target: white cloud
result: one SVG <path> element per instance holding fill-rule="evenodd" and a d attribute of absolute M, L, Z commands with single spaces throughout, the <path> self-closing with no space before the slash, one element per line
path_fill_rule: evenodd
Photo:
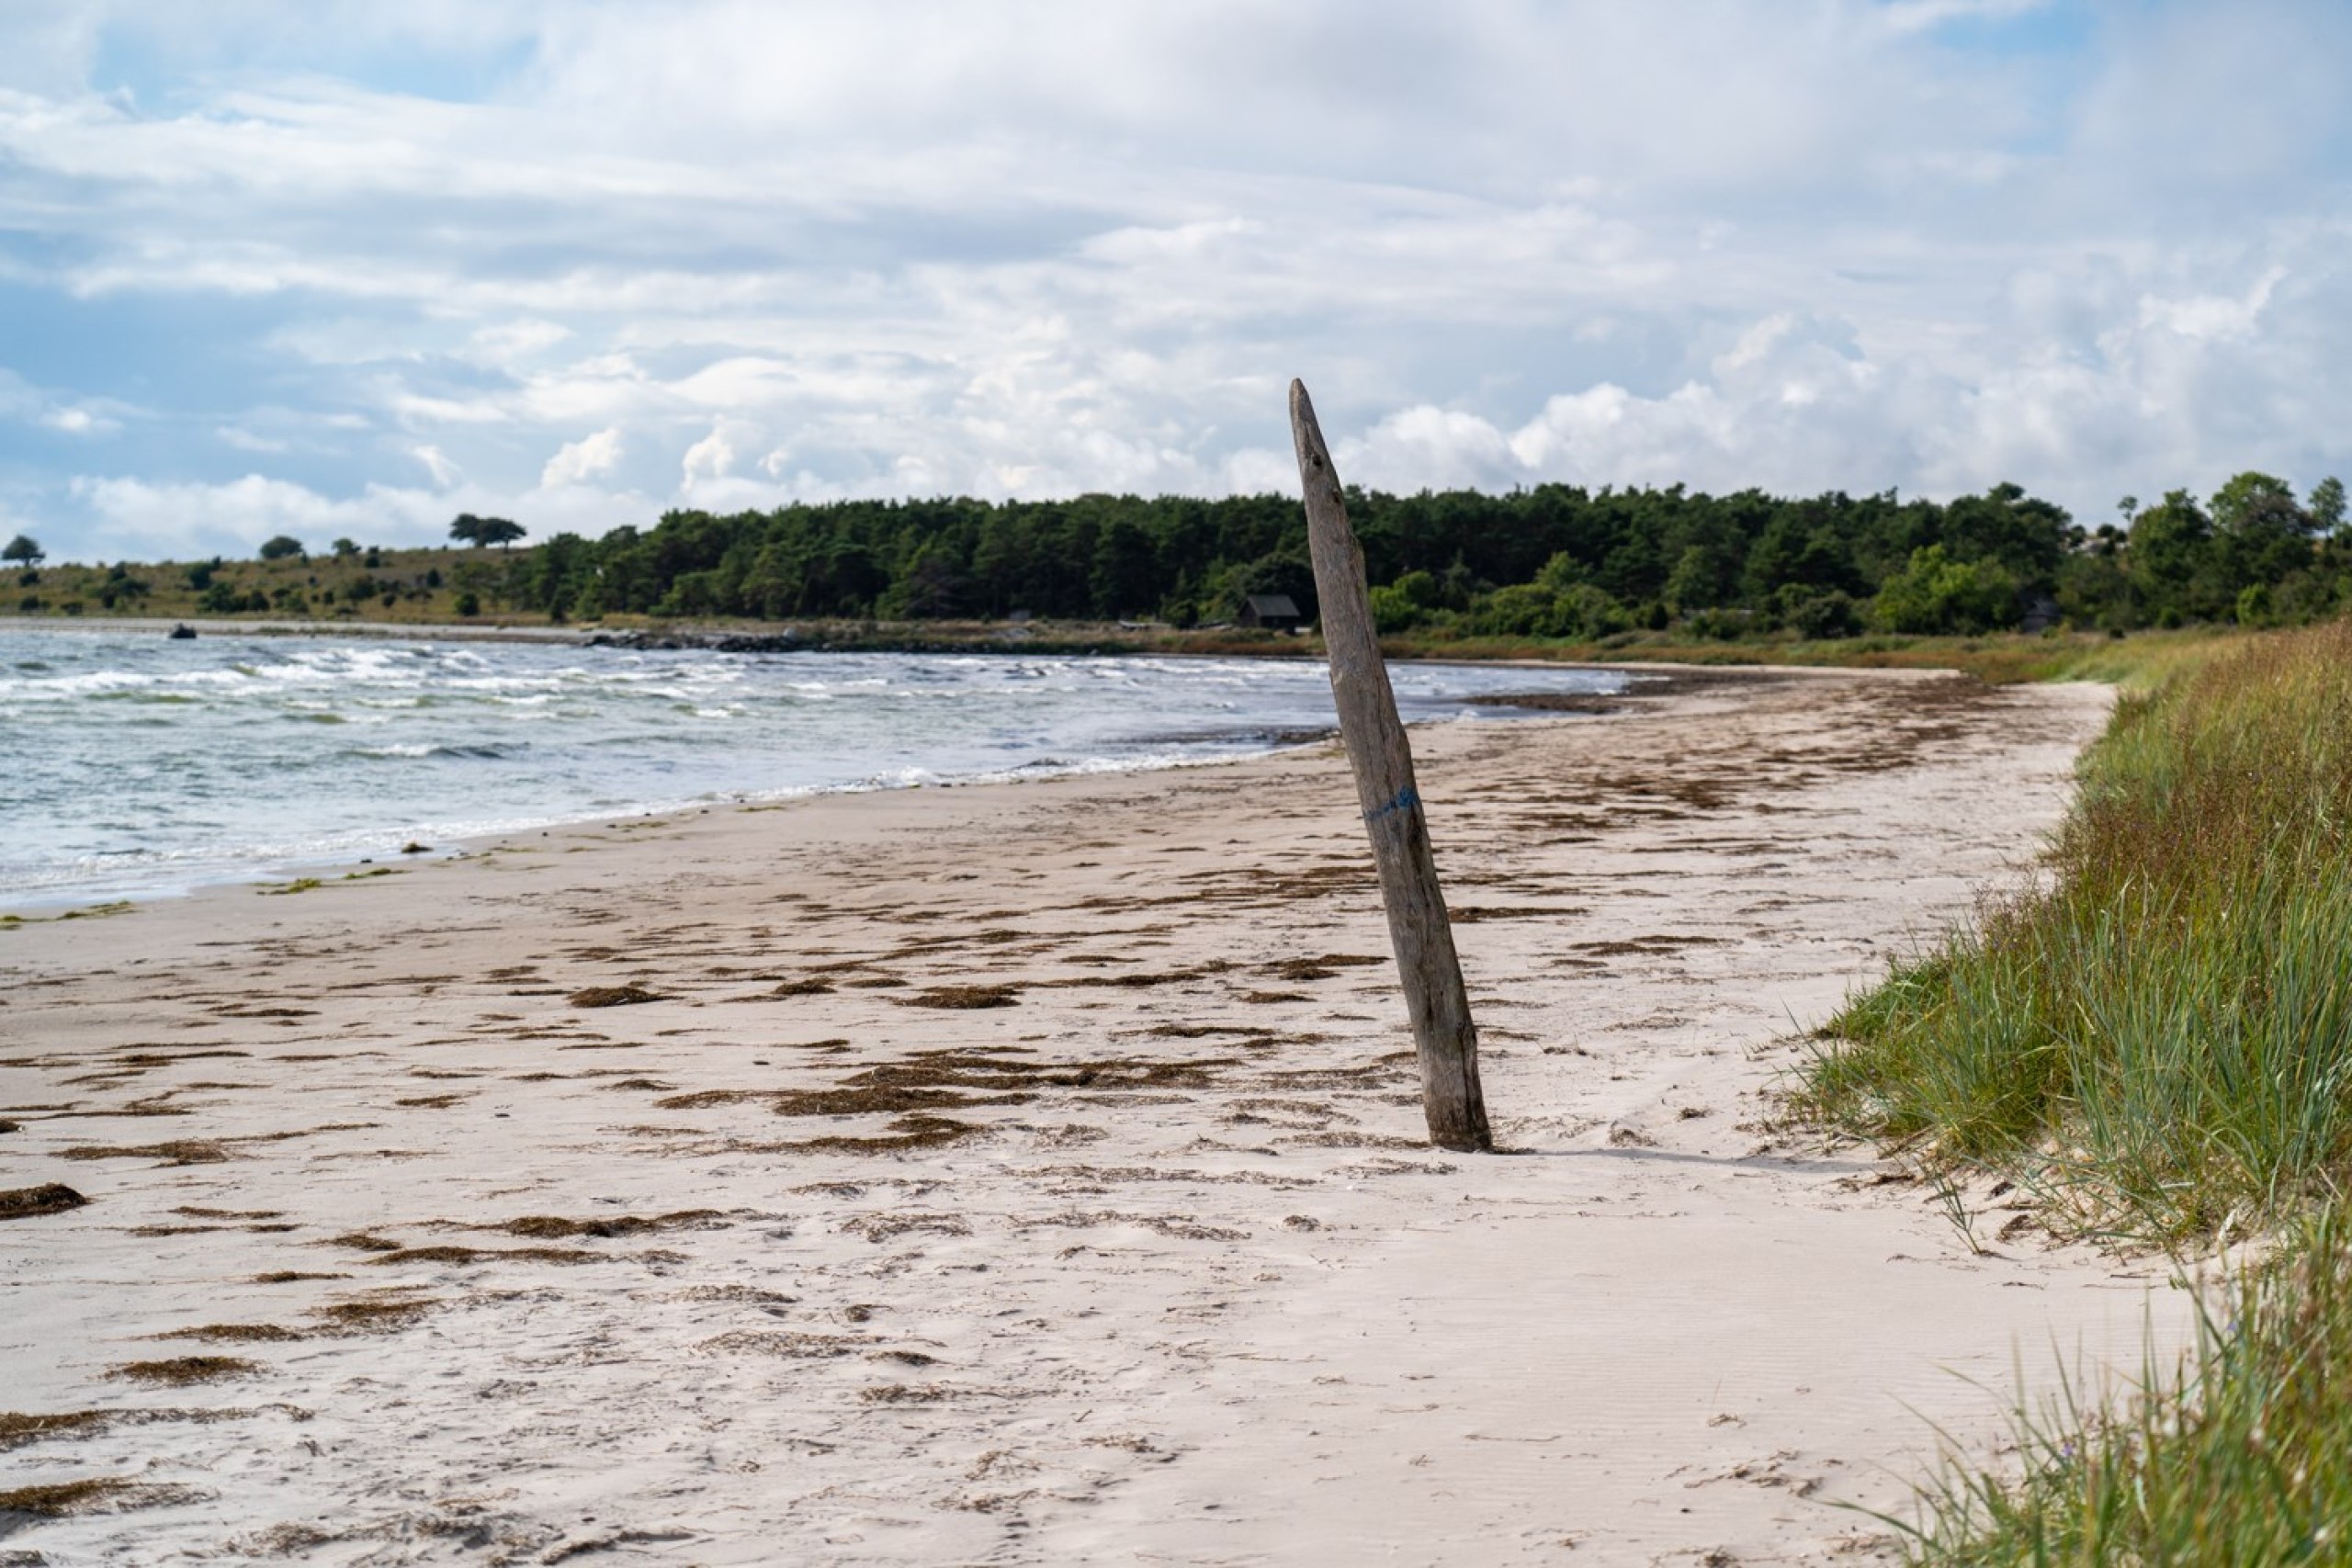
<path fill-rule="evenodd" d="M 463 471 L 436 445 L 425 444 L 412 447 L 412 456 L 427 468 L 436 488 L 446 490 L 457 484 Z"/>
<path fill-rule="evenodd" d="M 494 400 L 483 399 L 458 399 L 418 394 L 396 389 L 389 400 L 390 410 L 401 423 L 412 428 L 452 424 L 494 424 L 509 423 L 513 415 Z"/>
<path fill-rule="evenodd" d="M 687 448 L 681 462 L 681 494 L 692 496 L 699 491 L 708 491 L 715 481 L 723 480 L 732 474 L 741 456 L 738 441 L 757 441 L 758 428 L 738 422 L 720 420 L 713 424 L 708 434 Z"/>
<path fill-rule="evenodd" d="M 0 14 L 0 276 L 101 325 L 68 386 L 0 371 L 0 412 L 26 444 L 11 483 L 70 521 L 72 452 L 140 400 L 140 483 L 243 483 L 220 450 L 301 458 L 307 481 L 346 496 L 474 494 L 572 518 L 857 494 L 1291 488 L 1282 388 L 1306 375 L 1353 479 L 1396 487 L 1576 480 L 1954 491 L 2013 477 L 2079 507 L 2263 465 L 2305 480 L 2352 461 L 2332 411 L 2352 400 L 2352 287 L 2342 281 L 2352 107 L 2332 64 L 2352 54 L 2352 11 L 2276 0 L 2222 8 L 2162 0 L 2121 13 L 2010 0 L 1697 0 L 1674 7 L 1503 0 L 1437 11 L 1389 0 L 1138 7 L 1024 0 L 1016 20 L 936 0 L 893 6 L 421 0 L 398 8 L 222 0 L 198 18 L 160 0 L 98 1 Z M 138 91 L 96 73 L 142 61 Z"/>
<path fill-rule="evenodd" d="M 315 549 L 339 535 L 390 544 L 390 533 L 420 542 L 437 523 L 446 527 L 443 498 L 420 491 L 373 487 L 358 499 L 334 500 L 295 483 L 253 474 L 221 484 L 157 483 L 133 478 L 76 477 L 69 488 L 87 514 L 85 557 L 99 558 L 197 558 L 218 553 L 244 553 L 281 533 L 300 538 Z"/>
<path fill-rule="evenodd" d="M 2266 271 L 2242 297 L 2202 295 L 2176 299 L 2143 297 L 2138 316 L 2142 326 L 2159 325 L 2189 339 L 2245 339 L 2253 333 L 2276 286 L 2287 276 L 2283 267 L 2274 266 Z"/>
<path fill-rule="evenodd" d="M 1957 19 L 1979 20 L 2007 18 L 2050 8 L 2052 0 L 1892 0 L 1883 6 L 1884 25 L 1894 33 L 1922 32 Z"/>
<path fill-rule="evenodd" d="M 428 491 L 412 486 L 371 485 L 350 496 L 334 497 L 297 483 L 251 474 L 221 483 L 155 482 L 131 477 L 75 476 L 65 488 L 76 513 L 71 547 L 47 519 L 36 530 L 60 559 L 191 559 L 249 554 L 269 536 L 290 534 L 315 550 L 337 536 L 386 546 L 446 544 L 449 522 L 460 512 L 516 518 L 537 537 L 566 530 L 593 535 L 644 516 L 648 498 L 626 492 L 612 496 L 577 486 L 548 493 L 513 493 L 461 481 L 451 488 Z"/>
<path fill-rule="evenodd" d="M 43 411 L 36 422 L 45 427 L 69 434 L 82 436 L 112 434 L 122 428 L 119 421 L 95 413 L 85 407 L 73 406 L 55 406 Z"/>
<path fill-rule="evenodd" d="M 236 425 L 220 425 L 213 433 L 222 444 L 235 450 L 257 454 L 280 454 L 289 450 L 289 444 L 284 440 L 265 436 Z"/>
<path fill-rule="evenodd" d="M 72 399 L 39 386 L 8 367 L 0 365 L 0 419 L 20 420 L 35 427 L 72 437 L 94 437 L 119 433 L 125 418 L 142 412 L 131 405 L 110 398 Z"/>
<path fill-rule="evenodd" d="M 618 466 L 622 456 L 621 432 L 612 427 L 563 446 L 545 465 L 540 477 L 540 489 L 550 490 L 579 484 L 609 474 Z"/>
<path fill-rule="evenodd" d="M 476 329 L 467 339 L 467 357 L 492 366 L 510 367 L 532 360 L 574 336 L 572 330 L 556 321 L 536 319 L 523 319 L 497 322 Z"/>

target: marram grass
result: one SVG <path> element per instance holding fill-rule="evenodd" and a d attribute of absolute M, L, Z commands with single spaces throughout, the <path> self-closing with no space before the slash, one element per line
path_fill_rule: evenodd
<path fill-rule="evenodd" d="M 2072 1393 L 2013 1417 L 2018 1461 L 1997 1472 L 1969 1468 L 1955 1457 L 1920 1495 L 1917 1517 L 1900 1521 L 1914 1562 L 1970 1568 L 2137 1568 L 2352 1563 L 2352 1237 L 2335 1211 L 2319 1211 L 2299 1222 L 2279 1250 L 2214 1293 L 2225 1315 L 2205 1315 L 2182 1369 L 2146 1368 L 2139 1398 L 2079 1404 Z"/>
<path fill-rule="evenodd" d="M 2139 1231 L 2183 1237 L 2281 1214 L 2335 1193 L 2352 1167 L 2352 625 L 2249 639 L 2147 694 L 2128 695 L 2082 766 L 2079 795 L 2039 886 L 1989 904 L 1941 950 L 1901 966 L 1830 1022 L 1835 1044 L 1810 1065 L 1800 1097 L 1816 1114 L 1882 1141 L 1910 1143 L 1933 1158 L 2001 1165 L 2029 1172 Z"/>
<path fill-rule="evenodd" d="M 2203 1243 L 2260 1232 L 2259 1258 L 2209 1292 L 2196 1344 L 2181 1368 L 2150 1367 L 2132 1398 L 2063 1398 L 2016 1416 L 2017 1462 L 1988 1472 L 1951 1458 L 1905 1529 L 1914 1562 L 1940 1565 L 2352 1564 L 2352 1213 L 2342 1201 L 2352 1166 L 2352 625 L 2250 638 L 2122 701 L 2109 732 L 2084 760 L 2078 797 L 2039 885 L 1987 906 L 1941 949 L 1901 965 L 1838 1016 L 1800 1093 L 1815 1113 L 1942 1164 L 1992 1166 L 2035 1181 L 2089 1220 L 2170 1241 Z"/>

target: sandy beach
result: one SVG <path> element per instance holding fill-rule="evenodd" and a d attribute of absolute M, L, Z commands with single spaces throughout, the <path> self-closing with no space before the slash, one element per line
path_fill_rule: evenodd
<path fill-rule="evenodd" d="M 0 1189 L 67 1184 L 86 1205 L 0 1224 L 0 1408 L 52 1422 L 0 1424 L 8 1488 L 92 1481 L 93 1513 L 0 1516 L 0 1564 L 280 1560 L 324 1563 L 1772 1563 L 1884 1557 L 1888 1530 L 1852 1506 L 1900 1511 L 1943 1432 L 1990 1457 L 2019 1367 L 2035 1388 L 2177 1336 L 2187 1308 L 2160 1267 L 2049 1243 L 2013 1199 L 1977 1194 L 1973 1253 L 1934 1194 L 1882 1160 L 1780 1127 L 1770 1091 L 1840 998 L 2030 858 L 2109 702 L 2094 685 L 1999 688 L 1917 672 L 1788 672 L 1705 679 L 1607 712 L 1418 730 L 1422 787 L 1479 1023 L 1497 1156 L 1430 1152 L 1352 787 L 1334 747 L 1173 773 L 850 795 L 548 832 L 276 894 L 243 887 L 0 933 Z"/>

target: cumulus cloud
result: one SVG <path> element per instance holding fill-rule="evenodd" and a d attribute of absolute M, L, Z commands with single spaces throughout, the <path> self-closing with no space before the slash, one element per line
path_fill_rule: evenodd
<path fill-rule="evenodd" d="M 198 21 L 163 0 L 87 0 L 0 14 L 0 279 L 89 328 L 85 352 L 0 367 L 0 437 L 13 494 L 54 536 L 118 525 L 74 479 L 107 451 L 125 482 L 233 493 L 250 468 L 405 528 L 404 495 L 480 495 L 532 525 L 840 495 L 1289 489 L 1283 387 L 1304 374 L 1351 479 L 1393 487 L 1570 481 L 1954 492 L 2012 478 L 2081 509 L 2258 465 L 2307 481 L 2352 459 L 2332 412 L 2352 398 L 2352 289 L 2342 268 L 2352 106 L 2330 63 L 2352 55 L 2352 12 L 2314 0 L 2085 9 L 2027 0 L 1815 0 L 1797 27 L 1770 0 L 1421 6 L 1393 0 L 1142 8 L 1034 0 L 1015 28 L 943 0 L 892 6 L 420 1 L 399 8 L 221 0 Z"/>
<path fill-rule="evenodd" d="M 445 544 L 450 521 L 461 512 L 524 519 L 536 537 L 567 530 L 592 535 L 643 516 L 646 498 L 572 487 L 550 493 L 516 494 L 463 482 L 444 490 L 373 484 L 350 496 L 333 496 L 299 483 L 249 473 L 226 482 L 156 482 L 130 477 L 75 476 L 65 487 L 79 512 L 79 526 L 69 548 L 51 551 L 58 559 L 195 559 L 249 554 L 272 536 L 290 535 L 315 550 L 338 536 L 387 546 Z M 33 530 L 49 542 L 46 522 Z"/>
<path fill-rule="evenodd" d="M 706 497 L 728 492 L 743 482 L 729 485 L 748 452 L 762 443 L 761 427 L 747 422 L 722 418 L 714 422 L 707 434 L 688 446 L 681 458 L 679 493 L 704 505 Z"/>
<path fill-rule="evenodd" d="M 548 490 L 581 484 L 611 473 L 618 466 L 622 456 L 621 434 L 618 429 L 608 428 L 562 446 L 543 467 L 539 487 Z"/>
<path fill-rule="evenodd" d="M 158 483 L 133 478 L 77 477 L 70 482 L 72 493 L 86 509 L 86 548 L 75 553 L 92 558 L 200 558 L 215 554 L 245 554 L 268 538 L 281 534 L 301 538 L 315 549 L 335 536 L 379 539 L 390 528 L 415 536 L 443 517 L 444 499 L 425 492 L 372 486 L 359 497 L 336 501 L 297 483 L 250 474 L 222 484 Z"/>

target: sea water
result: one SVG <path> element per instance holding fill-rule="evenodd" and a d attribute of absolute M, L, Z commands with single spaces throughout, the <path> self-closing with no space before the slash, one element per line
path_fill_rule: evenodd
<path fill-rule="evenodd" d="M 818 793 L 1177 766 L 1264 752 L 1336 725 L 1325 667 L 1306 660 L 648 650 L 565 645 L 206 635 L 175 641 L 148 632 L 0 630 L 0 909 L 179 893 L 204 884 L 266 878 L 526 828 Z M 1628 680 L 1616 671 L 1411 663 L 1390 671 L 1407 720 L 1497 718 L 1511 710 L 1464 703 L 1479 694 L 1614 692 Z"/>

